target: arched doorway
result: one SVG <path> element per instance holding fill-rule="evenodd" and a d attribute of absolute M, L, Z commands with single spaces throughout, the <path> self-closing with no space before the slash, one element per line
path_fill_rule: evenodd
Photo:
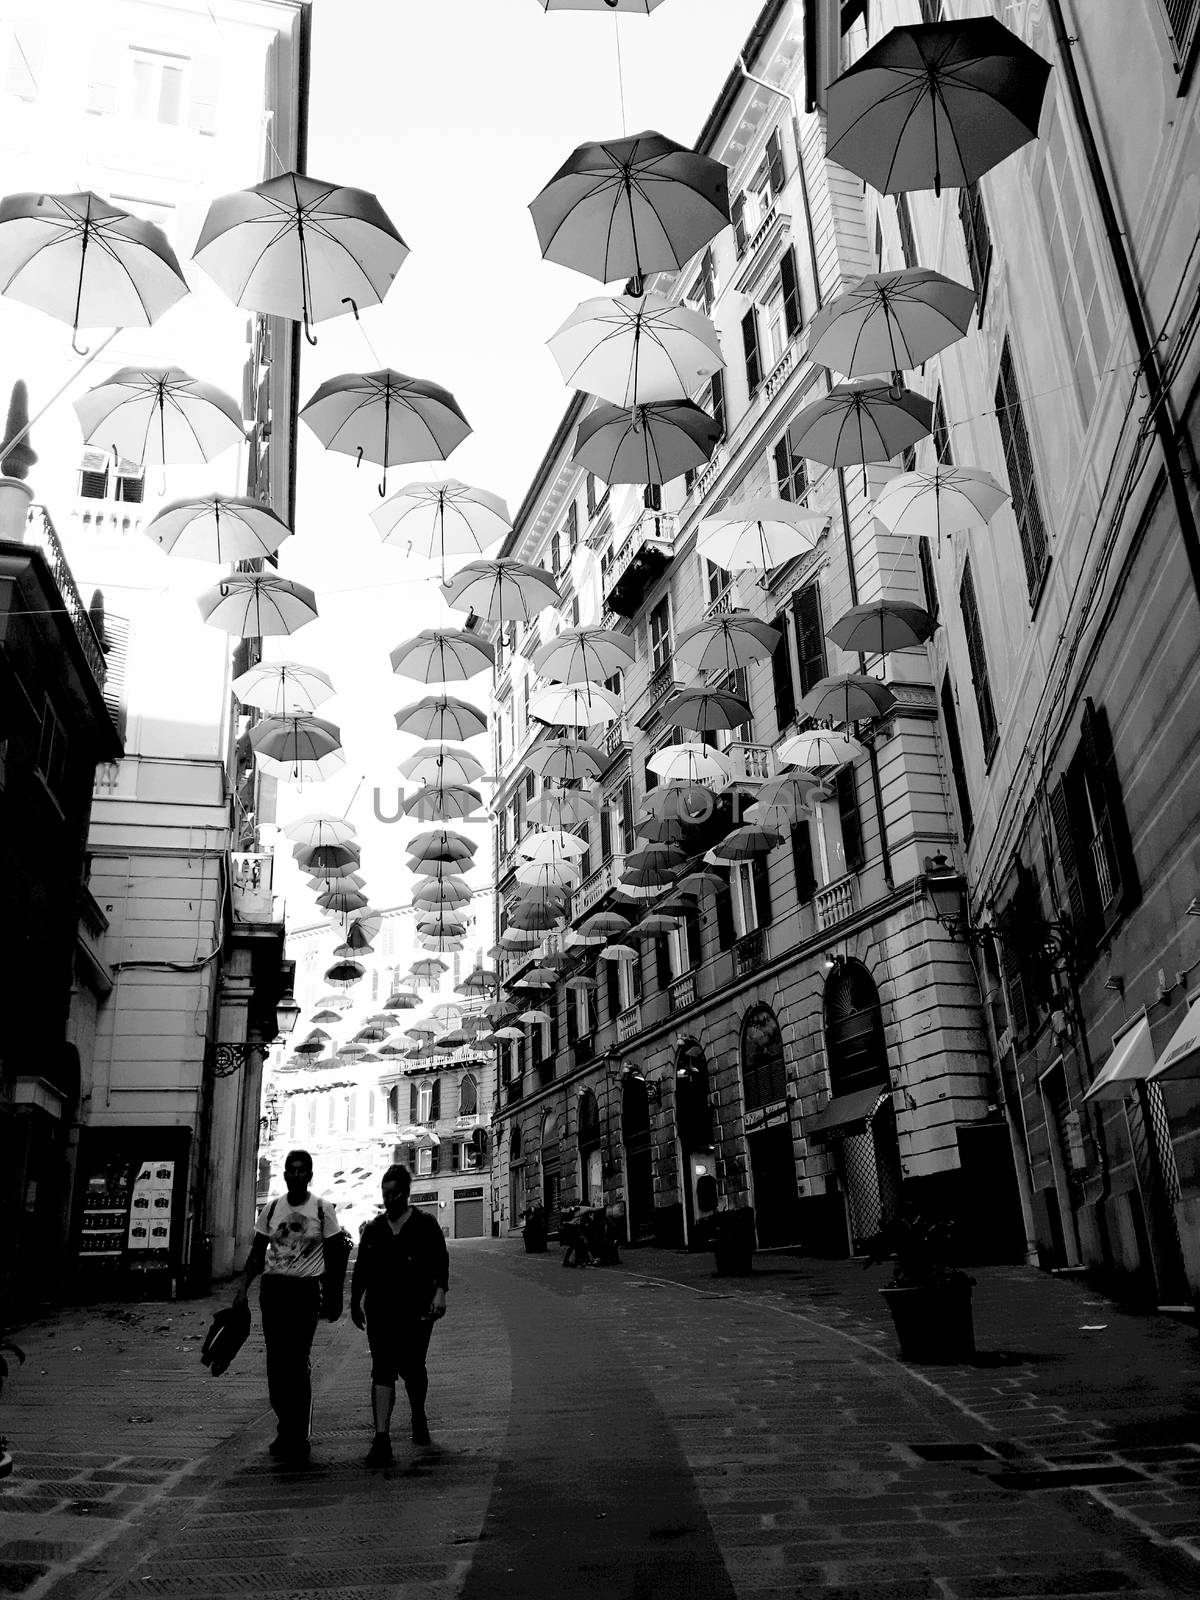
<path fill-rule="evenodd" d="M 625 1154 L 625 1178 L 628 1231 L 630 1243 L 645 1242 L 654 1235 L 654 1201 L 651 1123 L 646 1080 L 640 1072 L 630 1071 L 625 1074 L 622 1084 L 622 1137 Z"/>
<path fill-rule="evenodd" d="M 510 1226 L 515 1229 L 522 1227 L 526 1208 L 526 1182 L 521 1129 L 515 1125 L 511 1132 L 509 1144 L 509 1198 Z"/>
<path fill-rule="evenodd" d="M 581 1203 L 590 1206 L 602 1206 L 604 1202 L 600 1116 L 596 1095 L 589 1089 L 583 1089 L 579 1099 L 578 1148 L 579 1158 L 579 1192 Z"/>
<path fill-rule="evenodd" d="M 826 1043 L 832 1100 L 822 1117 L 845 1198 L 850 1235 L 854 1249 L 873 1236 L 899 1209 L 902 1178 L 881 1008 L 877 988 L 867 968 L 857 961 L 843 961 L 826 982 L 824 1001 Z"/>
<path fill-rule="evenodd" d="M 801 1242 L 794 1149 L 790 1124 L 784 1051 L 781 1033 L 775 1014 L 768 1005 L 754 1006 L 743 1019 L 741 1038 L 741 1065 L 744 1099 L 744 1125 L 749 1155 L 757 1236 L 760 1246 L 779 1246 Z"/>
<path fill-rule="evenodd" d="M 714 1148 L 712 1111 L 709 1099 L 709 1077 L 705 1052 L 695 1040 L 684 1040 L 677 1053 L 675 1072 L 675 1107 L 676 1129 L 683 1180 L 681 1184 L 687 1239 L 693 1241 L 697 1210 L 697 1185 L 703 1177 L 715 1177 L 716 1166 Z"/>
<path fill-rule="evenodd" d="M 542 1202 L 546 1212 L 548 1230 L 553 1233 L 558 1232 L 561 1191 L 560 1145 L 561 1131 L 557 1113 L 547 1112 L 542 1121 L 540 1147 Z"/>

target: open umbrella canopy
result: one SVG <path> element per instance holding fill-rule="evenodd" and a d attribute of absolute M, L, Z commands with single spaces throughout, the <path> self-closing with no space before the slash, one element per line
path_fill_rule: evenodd
<path fill-rule="evenodd" d="M 639 959 L 640 953 L 636 947 L 625 943 L 613 943 L 604 946 L 598 953 L 603 959 L 614 961 L 635 961 Z"/>
<path fill-rule="evenodd" d="M 950 466 L 938 463 L 930 472 L 916 471 L 897 475 L 886 484 L 874 501 L 871 514 L 891 532 L 899 536 L 922 536 L 940 539 L 943 533 L 948 535 L 972 527 L 986 525 L 1011 495 L 990 473 L 978 468 Z"/>
<path fill-rule="evenodd" d="M 342 1019 L 340 1012 L 327 1008 L 322 1008 L 314 1012 L 311 1020 L 315 1023 L 340 1023 Z"/>
<path fill-rule="evenodd" d="M 318 616 L 316 598 L 311 589 L 271 573 L 237 573 L 222 580 L 197 599 L 204 622 L 239 638 L 259 638 L 294 634 Z"/>
<path fill-rule="evenodd" d="M 525 1037 L 524 1029 L 516 1026 L 504 1026 L 495 1030 L 495 1038 L 500 1041 L 509 1042 L 523 1041 Z"/>
<path fill-rule="evenodd" d="M 679 845 L 688 837 L 688 825 L 678 818 L 651 815 L 637 820 L 634 825 L 634 833 L 638 839 L 651 844 Z"/>
<path fill-rule="evenodd" d="M 578 974 L 565 979 L 564 988 L 570 991 L 581 992 L 587 992 L 597 989 L 599 985 L 596 979 L 582 974 Z"/>
<path fill-rule="evenodd" d="M 318 999 L 317 1004 L 322 1007 L 328 1007 L 340 1012 L 345 1010 L 351 1003 L 346 995 L 334 993 L 328 993 Z"/>
<path fill-rule="evenodd" d="M 223 564 L 248 559 L 262 559 L 275 553 L 292 530 L 268 507 L 249 497 L 213 494 L 175 501 L 161 510 L 140 530 L 168 555 Z"/>
<path fill-rule="evenodd" d="M 758 826 L 744 826 L 733 830 L 708 852 L 709 858 L 721 862 L 728 862 L 750 860 L 757 856 L 767 854 L 783 841 L 783 835 Z"/>
<path fill-rule="evenodd" d="M 544 257 L 608 283 L 659 271 L 677 271 L 729 223 L 728 174 L 723 163 L 699 155 L 651 129 L 630 137 L 580 145 L 529 206 Z"/>
<path fill-rule="evenodd" d="M 894 28 L 829 85 L 827 93 L 827 158 L 851 171 L 875 188 L 887 193 L 969 185 L 1036 135 L 1050 65 L 992 16 Z"/>
<path fill-rule="evenodd" d="M 415 992 L 401 988 L 393 991 L 384 1002 L 384 1010 L 388 1012 L 396 1012 L 414 1009 L 420 1005 L 420 998 Z"/>
<path fill-rule="evenodd" d="M 529 899 L 518 902 L 510 912 L 509 925 L 519 930 L 530 931 L 556 927 L 565 918 L 565 902 L 546 891 L 537 891 Z"/>
<path fill-rule="evenodd" d="M 449 970 L 448 964 L 443 961 L 432 958 L 422 958 L 413 963 L 409 969 L 412 975 L 419 978 L 433 978 Z"/>
<path fill-rule="evenodd" d="M 362 911 L 350 924 L 347 931 L 347 941 L 361 948 L 370 948 L 370 943 L 382 929 L 382 916 L 375 911 Z"/>
<path fill-rule="evenodd" d="M 769 497 L 757 497 L 729 505 L 702 520 L 696 543 L 697 552 L 728 572 L 747 570 L 769 571 L 813 549 L 829 521 L 827 513 L 815 512 L 786 500 Z"/>
<path fill-rule="evenodd" d="M 339 728 L 319 717 L 298 715 L 264 718 L 250 731 L 250 741 L 263 771 L 285 779 L 316 781 L 324 780 L 345 765 Z M 357 859 L 357 853 L 352 853 L 347 859 Z M 342 851 L 347 847 L 331 847 Z"/>
<path fill-rule="evenodd" d="M 445 564 L 446 556 L 481 555 L 512 531 L 510 515 L 505 501 L 491 492 L 452 480 L 408 484 L 370 514 L 385 544 L 404 546 L 416 555 Z"/>
<path fill-rule="evenodd" d="M 722 691 L 697 688 L 680 691 L 667 700 L 660 711 L 663 724 L 686 728 L 701 732 L 736 728 L 750 721 L 750 706 L 742 699 Z"/>
<path fill-rule="evenodd" d="M 569 782 L 589 781 L 599 776 L 607 764 L 607 758 L 597 746 L 581 741 L 561 739 L 548 739 L 530 747 L 525 756 L 525 763 L 529 770 L 541 778 Z"/>
<path fill-rule="evenodd" d="M 691 784 L 713 783 L 729 779 L 730 770 L 727 760 L 717 752 L 702 744 L 683 743 L 664 747 L 648 757 L 647 764 L 656 775 L 668 782 L 681 781 Z"/>
<path fill-rule="evenodd" d="M 682 632 L 676 644 L 675 659 L 682 665 L 706 672 L 733 672 L 753 662 L 770 658 L 782 637 L 779 631 L 743 610 L 734 610 L 709 619 Z"/>
<path fill-rule="evenodd" d="M 524 861 L 514 870 L 515 881 L 522 886 L 543 889 L 561 888 L 568 889 L 575 887 L 580 881 L 580 870 L 573 864 L 564 860 L 557 862 L 544 862 Z"/>
<path fill-rule="evenodd" d="M 498 557 L 467 563 L 443 583 L 442 592 L 447 604 L 458 610 L 473 611 L 484 620 L 494 622 L 512 621 L 529 622 L 547 607 L 560 605 L 561 597 L 552 574 L 542 567 L 507 557 Z"/>
<path fill-rule="evenodd" d="M 235 305 L 301 322 L 310 341 L 309 324 L 382 302 L 409 250 L 374 194 L 289 172 L 245 190 L 219 197 L 210 204 L 193 256 Z"/>
<path fill-rule="evenodd" d="M 349 959 L 333 963 L 324 973 L 324 979 L 329 983 L 348 987 L 361 980 L 367 968 L 360 962 Z"/>
<path fill-rule="evenodd" d="M 243 705 L 260 709 L 272 716 L 284 716 L 294 714 L 309 714 L 335 694 L 334 686 L 329 676 L 318 668 L 291 661 L 263 662 L 250 668 L 232 681 L 233 693 Z"/>
<path fill-rule="evenodd" d="M 424 862 L 469 862 L 477 853 L 478 845 L 460 833 L 442 828 L 425 831 L 414 836 L 407 844 L 408 853 Z"/>
<path fill-rule="evenodd" d="M 780 764 L 797 767 L 806 772 L 822 776 L 830 775 L 847 763 L 865 753 L 865 747 L 847 734 L 821 729 L 811 729 L 786 739 L 776 748 Z"/>
<path fill-rule="evenodd" d="M 476 994 L 494 993 L 497 982 L 497 973 L 493 970 L 482 967 L 474 967 L 456 987 L 456 991 L 467 995 Z"/>
<path fill-rule="evenodd" d="M 706 315 L 657 295 L 598 297 L 581 302 L 547 343 L 568 386 L 624 407 L 652 402 L 687 398 L 711 373 L 725 365 L 716 328 Z"/>
<path fill-rule="evenodd" d="M 65 194 L 17 193 L 0 200 L 0 290 L 6 297 L 38 309 L 71 326 L 73 335 L 81 328 L 149 326 L 188 292 L 187 282 L 167 238 L 158 227 L 104 201 L 92 191 Z"/>
<path fill-rule="evenodd" d="M 830 675 L 818 681 L 802 699 L 798 709 L 802 716 L 845 723 L 885 716 L 896 704 L 895 696 L 886 684 L 872 677 L 856 674 Z"/>
<path fill-rule="evenodd" d="M 529 833 L 518 844 L 518 855 L 530 861 L 543 863 L 578 858 L 587 853 L 588 847 L 587 842 L 576 834 L 563 830 Z"/>
<path fill-rule="evenodd" d="M 967 333 L 976 304 L 976 292 L 926 267 L 912 267 L 863 277 L 817 312 L 809 326 L 808 357 L 813 361 L 851 379 L 918 367 Z"/>
<path fill-rule="evenodd" d="M 759 787 L 755 807 L 748 807 L 743 815 L 743 821 L 750 820 L 750 810 L 757 810 L 756 820 L 768 826 L 786 819 L 788 824 L 792 824 L 812 814 L 813 799 L 822 795 L 822 787 L 812 776 L 797 773 L 770 779 Z M 778 813 L 774 817 L 767 813 Z"/>
<path fill-rule="evenodd" d="M 414 638 L 399 645 L 389 654 L 393 673 L 423 682 L 442 683 L 467 681 L 493 665 L 495 658 L 494 645 L 465 630 L 436 628 L 423 631 Z"/>
<path fill-rule="evenodd" d="M 672 844 L 645 844 L 624 856 L 625 867 L 635 869 L 647 867 L 666 868 L 678 867 L 687 859 L 684 851 Z"/>
<path fill-rule="evenodd" d="M 591 682 L 553 684 L 538 690 L 529 701 L 529 716 L 548 725 L 584 728 L 618 719 L 621 714 L 621 703 L 616 695 Z"/>
<path fill-rule="evenodd" d="M 456 860 L 429 859 L 418 855 L 408 855 L 405 860 L 405 867 L 418 878 L 425 878 L 440 882 L 461 881 L 464 876 L 474 868 L 474 862 L 468 857 Z"/>
<path fill-rule="evenodd" d="M 913 603 L 894 599 L 881 599 L 852 607 L 827 630 L 827 637 L 843 650 L 869 655 L 883 655 L 893 651 L 922 646 L 934 633 L 935 625 L 927 609 Z"/>
<path fill-rule="evenodd" d="M 671 779 L 644 795 L 640 803 L 639 815 L 678 821 L 691 825 L 696 825 L 711 816 L 714 804 L 711 789 L 704 784 L 683 779 Z"/>
<path fill-rule="evenodd" d="M 622 407 L 603 403 L 583 417 L 578 427 L 572 461 L 609 484 L 660 485 L 704 465 L 711 456 L 721 436 L 721 427 L 709 414 L 689 400 L 675 400 Z"/>
<path fill-rule="evenodd" d="M 540 1025 L 550 1022 L 551 1018 L 548 1011 L 535 1008 L 519 1013 L 517 1020 L 528 1025 Z"/>
<path fill-rule="evenodd" d="M 395 712 L 395 724 L 398 731 L 439 743 L 449 740 L 467 740 L 487 731 L 487 715 L 470 702 L 445 694 L 426 697 Z"/>
<path fill-rule="evenodd" d="M 146 466 L 207 463 L 235 444 L 246 442 L 238 402 L 213 385 L 193 378 L 178 367 L 124 367 L 73 402 L 86 443 L 117 452 L 119 456 Z"/>
<path fill-rule="evenodd" d="M 305 881 L 318 893 L 328 890 L 365 891 L 365 881 L 359 873 L 344 873 L 333 872 L 310 874 Z M 361 946 L 350 946 L 350 948 L 370 948 L 369 944 Z"/>
<path fill-rule="evenodd" d="M 281 830 L 285 837 L 302 846 L 346 844 L 356 839 L 357 833 L 355 825 L 346 819 L 319 813 L 309 813 L 285 825 Z"/>
<path fill-rule="evenodd" d="M 404 811 L 425 820 L 461 820 L 472 816 L 484 805 L 480 791 L 464 785 L 445 784 L 420 788 L 402 802 Z"/>
<path fill-rule="evenodd" d="M 728 888 L 728 879 L 718 872 L 699 869 L 685 875 L 679 879 L 675 887 L 680 893 L 697 894 L 722 890 Z"/>
<path fill-rule="evenodd" d="M 434 899 L 443 904 L 467 904 L 472 898 L 472 890 L 459 877 L 447 877 L 421 876 L 414 880 L 412 891 L 414 900 Z"/>
<path fill-rule="evenodd" d="M 590 682 L 602 684 L 636 660 L 636 642 L 633 637 L 613 629 L 587 626 L 568 629 L 534 653 L 533 663 L 538 674 L 549 682 L 564 683 Z"/>
<path fill-rule="evenodd" d="M 380 494 L 386 493 L 386 467 L 397 464 L 446 458 L 472 430 L 452 394 L 437 384 L 389 369 L 372 372 L 341 374 L 322 383 L 298 414 L 329 450 L 382 464 L 385 469 Z"/>
<path fill-rule="evenodd" d="M 538 0 L 545 11 L 572 11 L 617 12 L 635 14 L 651 14 L 664 0 Z"/>
<path fill-rule="evenodd" d="M 933 404 L 925 397 L 903 388 L 898 391 L 879 379 L 864 379 L 834 386 L 827 395 L 803 408 L 794 418 L 789 429 L 794 450 L 809 459 L 834 467 L 889 460 L 931 433 Z"/>
<path fill-rule="evenodd" d="M 558 791 L 550 790 L 540 795 L 527 809 L 528 820 L 533 824 L 556 830 L 570 829 L 588 821 L 596 812 L 595 804 L 585 795 L 577 791 L 568 790 Z"/>
<path fill-rule="evenodd" d="M 317 896 L 316 903 L 321 909 L 340 915 L 365 908 L 369 903 L 367 897 L 358 891 L 328 890 Z"/>
<path fill-rule="evenodd" d="M 358 866 L 360 857 L 360 846 L 350 842 L 342 844 L 330 842 L 314 845 L 296 844 L 293 853 L 299 865 L 310 871 L 322 872 Z"/>
<path fill-rule="evenodd" d="M 483 775 L 486 769 L 482 761 L 466 749 L 445 744 L 423 745 L 415 754 L 400 763 L 399 771 L 412 782 L 431 783 L 470 784 Z"/>
<path fill-rule="evenodd" d="M 663 937 L 678 930 L 681 924 L 678 918 L 663 915 L 650 911 L 633 927 L 632 932 L 636 937 Z"/>

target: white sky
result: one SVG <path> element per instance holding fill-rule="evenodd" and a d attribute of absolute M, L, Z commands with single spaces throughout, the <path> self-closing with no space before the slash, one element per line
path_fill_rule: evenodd
<path fill-rule="evenodd" d="M 570 396 L 544 343 L 578 301 L 604 291 L 594 280 L 542 261 L 527 204 L 577 144 L 622 132 L 614 32 L 619 25 L 627 131 L 652 127 L 688 145 L 694 141 L 761 6 L 761 0 L 668 0 L 651 18 L 543 12 L 536 0 L 315 0 L 309 172 L 375 191 L 412 251 L 383 306 L 365 311 L 360 329 L 349 318 L 320 325 L 316 349 L 303 348 L 301 400 L 335 372 L 375 367 L 367 339 L 382 363 L 452 390 L 475 431 L 443 466 L 392 469 L 389 494 L 409 481 L 452 476 L 502 494 L 514 515 Z M 349 767 L 332 780 L 281 793 L 281 819 L 309 809 L 343 810 L 362 781 L 351 815 L 359 823 L 368 893 L 378 906 L 403 901 L 409 887 L 400 846 L 426 823 L 374 824 L 370 795 L 379 787 L 385 816 L 395 809 L 397 764 L 418 742 L 395 733 L 391 712 L 426 692 L 421 684 L 392 676 L 387 656 L 396 643 L 439 620 L 462 624 L 399 551 L 382 547 L 368 513 L 378 502 L 379 469 L 324 452 L 302 424 L 298 480 L 297 536 L 281 549 L 281 569 L 318 590 L 321 618 L 291 640 L 268 641 L 268 656 L 293 655 L 327 667 L 340 693 L 323 711 L 342 728 Z M 483 702 L 489 676 L 450 691 Z M 302 912 L 304 891 L 289 889 L 289 914 Z M 490 743 L 480 738 L 471 747 L 489 762 Z"/>

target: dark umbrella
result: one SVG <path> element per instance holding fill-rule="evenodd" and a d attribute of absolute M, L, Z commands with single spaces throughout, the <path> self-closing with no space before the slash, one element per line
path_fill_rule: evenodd
<path fill-rule="evenodd" d="M 641 279 L 651 271 L 677 271 L 729 223 L 728 174 L 724 164 L 701 155 L 650 129 L 635 136 L 584 144 L 577 148 L 530 205 L 543 256 L 606 282 L 633 277 L 635 292 L 641 292 Z"/>
<path fill-rule="evenodd" d="M 890 688 L 878 679 L 858 674 L 842 674 L 821 678 L 803 698 L 798 709 L 801 716 L 849 723 L 862 720 L 870 720 L 886 715 L 897 702 Z"/>
<path fill-rule="evenodd" d="M 346 373 L 323 382 L 299 413 L 327 449 L 380 463 L 385 469 L 378 493 L 386 495 L 386 470 L 389 465 L 446 458 L 472 430 L 451 393 L 433 382 L 386 369 L 364 374 Z"/>
<path fill-rule="evenodd" d="M 992 16 L 894 28 L 828 87 L 826 156 L 885 193 L 973 184 L 983 174 L 1036 135 L 1050 65 Z"/>
<path fill-rule="evenodd" d="M 802 409 L 793 420 L 789 430 L 795 452 L 825 465 L 837 467 L 890 460 L 931 432 L 934 406 L 928 399 L 904 388 L 897 390 L 878 380 L 868 379 L 835 386 L 827 395 Z"/>
<path fill-rule="evenodd" d="M 661 717 L 664 724 L 682 727 L 702 732 L 737 728 L 750 720 L 751 713 L 749 705 L 742 699 L 723 691 L 696 688 L 683 690 L 672 697 L 662 708 Z"/>
<path fill-rule="evenodd" d="M 704 464 L 711 456 L 721 436 L 721 427 L 710 415 L 690 401 L 670 401 L 625 408 L 608 405 L 598 406 L 579 423 L 573 462 L 588 469 L 606 483 L 662 484 Z"/>
<path fill-rule="evenodd" d="M 927 610 L 915 603 L 884 599 L 851 608 L 827 630 L 827 635 L 838 647 L 850 652 L 877 655 L 921 645 L 933 634 L 934 624 Z"/>

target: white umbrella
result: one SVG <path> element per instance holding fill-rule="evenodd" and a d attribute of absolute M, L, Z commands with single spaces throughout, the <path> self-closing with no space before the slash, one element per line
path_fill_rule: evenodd
<path fill-rule="evenodd" d="M 532 696 L 529 703 L 529 713 L 531 717 L 553 726 L 589 727 L 594 724 L 614 720 L 621 716 L 620 700 L 609 691 L 589 682 L 547 686 Z"/>
<path fill-rule="evenodd" d="M 681 743 L 664 747 L 650 756 L 646 764 L 658 776 L 667 782 L 710 783 L 729 778 L 731 770 L 726 759 L 709 747 L 702 744 Z"/>
<path fill-rule="evenodd" d="M 449 740 L 465 741 L 487 731 L 487 715 L 470 702 L 444 694 L 424 697 L 419 701 L 400 708 L 394 715 L 397 730 L 439 743 Z"/>
<path fill-rule="evenodd" d="M 687 399 L 705 378 L 724 365 L 718 333 L 709 317 L 657 295 L 595 297 L 581 302 L 547 343 L 568 386 L 625 407 L 656 401 Z"/>
<path fill-rule="evenodd" d="M 476 789 L 464 785 L 443 784 L 421 788 L 403 801 L 403 809 L 409 815 L 414 815 L 423 820 L 461 820 L 472 816 L 483 805 L 482 796 Z"/>
<path fill-rule="evenodd" d="M 471 610 L 486 621 L 499 622 L 514 620 L 527 623 L 548 607 L 559 605 L 561 598 L 552 574 L 538 566 L 510 558 L 470 561 L 444 582 L 442 589 L 443 596 L 451 607 L 464 611 Z"/>
<path fill-rule="evenodd" d="M 494 664 L 495 648 L 489 642 L 466 630 L 435 628 L 423 631 L 414 638 L 399 645 L 391 652 L 390 659 L 393 673 L 421 681 L 440 684 L 467 681 Z"/>
<path fill-rule="evenodd" d="M 169 555 L 225 564 L 246 559 L 261 559 L 273 554 L 291 533 L 291 529 L 268 507 L 249 497 L 214 494 L 177 501 L 163 508 L 141 531 Z"/>
<path fill-rule="evenodd" d="M 587 843 L 576 834 L 563 830 L 529 833 L 521 842 L 518 848 L 519 854 L 526 859 L 538 862 L 550 862 L 579 857 L 587 852 Z"/>
<path fill-rule="evenodd" d="M 697 552 L 728 572 L 747 570 L 768 571 L 812 550 L 829 522 L 828 514 L 813 512 L 789 501 L 762 496 L 730 505 L 702 520 L 696 542 Z"/>
<path fill-rule="evenodd" d="M 872 514 L 889 532 L 899 536 L 940 536 L 987 524 L 1010 495 L 991 474 L 979 468 L 938 465 L 930 472 L 900 473 L 886 484 L 873 503 Z"/>
<path fill-rule="evenodd" d="M 615 630 L 589 626 L 569 628 L 534 653 L 533 663 L 538 673 L 546 679 L 562 683 L 580 681 L 603 683 L 636 660 L 636 643 L 633 637 Z"/>
<path fill-rule="evenodd" d="M 86 443 L 117 452 L 118 456 L 147 465 L 204 464 L 245 439 L 239 404 L 212 384 L 194 379 L 177 367 L 126 367 L 120 370 L 73 402 Z"/>
<path fill-rule="evenodd" d="M 400 763 L 399 771 L 411 781 L 436 785 L 469 785 L 485 773 L 484 763 L 466 749 L 444 744 L 423 745 L 413 756 Z"/>
<path fill-rule="evenodd" d="M 198 602 L 204 622 L 237 637 L 254 638 L 293 634 L 318 616 L 315 594 L 305 586 L 272 574 L 240 573 L 226 578 L 199 597 Z"/>
<path fill-rule="evenodd" d="M 269 774 L 295 781 L 323 780 L 345 765 L 339 728 L 315 716 L 296 716 L 262 719 L 250 732 L 250 741 L 262 769 Z"/>
<path fill-rule="evenodd" d="M 530 804 L 527 810 L 528 821 L 556 830 L 570 828 L 589 820 L 596 812 L 597 808 L 594 802 L 580 791 L 569 790 L 565 791 L 547 791 Z"/>
<path fill-rule="evenodd" d="M 511 521 L 507 505 L 498 495 L 454 480 L 409 484 L 370 513 L 385 544 L 402 545 L 424 558 L 440 560 L 444 568 L 446 556 L 481 554 L 511 532 Z"/>
<path fill-rule="evenodd" d="M 574 888 L 580 881 L 580 869 L 568 861 L 550 862 L 525 861 L 516 868 L 514 876 L 518 884 L 539 889 Z"/>
<path fill-rule="evenodd" d="M 976 302 L 975 291 L 923 266 L 866 275 L 816 313 L 808 328 L 807 358 L 851 379 L 890 371 L 898 383 L 900 369 L 918 367 L 967 333 Z"/>
<path fill-rule="evenodd" d="M 295 713 L 310 713 L 334 695 L 335 689 L 329 676 L 318 668 L 294 661 L 259 662 L 233 680 L 232 690 L 241 703 L 277 716 Z"/>
<path fill-rule="evenodd" d="M 357 834 L 356 826 L 348 820 L 319 813 L 308 813 L 284 826 L 281 830 L 286 837 L 302 846 L 336 845 L 354 842 Z"/>
<path fill-rule="evenodd" d="M 781 764 L 800 768 L 804 771 L 822 775 L 830 774 L 865 752 L 865 747 L 849 735 L 817 729 L 799 733 L 781 742 L 777 749 L 778 758 Z"/>
<path fill-rule="evenodd" d="M 531 1009 L 519 1014 L 518 1021 L 531 1025 L 540 1025 L 551 1021 L 550 1012 L 540 1009 Z"/>

